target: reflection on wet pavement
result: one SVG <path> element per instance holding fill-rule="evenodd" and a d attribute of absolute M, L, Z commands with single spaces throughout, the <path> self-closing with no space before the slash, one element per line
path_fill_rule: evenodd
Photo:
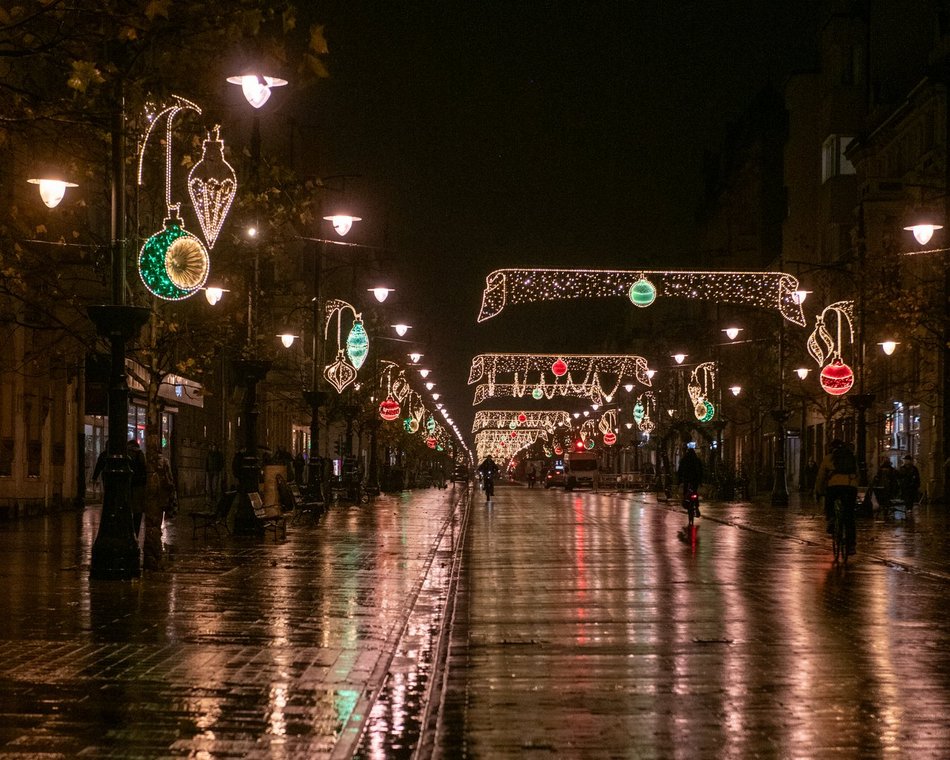
<path fill-rule="evenodd" d="M 410 703 L 387 703 L 389 744 L 414 744 L 427 676 L 424 665 L 441 623 L 439 556 L 450 550 L 460 493 L 434 491 L 384 498 L 362 507 L 335 506 L 317 525 L 292 527 L 287 542 L 227 539 L 191 542 L 186 513 L 165 533 L 173 570 L 129 583 L 89 583 L 89 550 L 97 528 L 97 510 L 6 524 L 0 530 L 3 561 L 0 594 L 5 612 L 0 622 L 0 757 L 27 755 L 146 757 L 311 757 L 352 754 L 391 669 L 413 684 Z M 392 659 L 401 646 L 412 662 Z"/>
<path fill-rule="evenodd" d="M 950 616 L 947 609 L 947 579 L 920 553 L 925 572 L 910 572 L 876 560 L 874 553 L 913 553 L 914 543 L 897 545 L 880 525 L 863 527 L 858 557 L 846 569 L 833 564 L 828 543 L 812 525 L 813 508 L 787 517 L 763 507 L 710 505 L 693 533 L 684 528 L 685 516 L 657 504 L 652 496 L 553 492 L 500 489 L 493 510 L 474 503 L 469 519 L 442 712 L 435 755 L 489 758 L 558 753 L 573 757 L 879 757 L 950 757 Z"/>

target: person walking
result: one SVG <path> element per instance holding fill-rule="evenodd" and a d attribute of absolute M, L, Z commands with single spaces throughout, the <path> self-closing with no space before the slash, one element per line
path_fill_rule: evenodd
<path fill-rule="evenodd" d="M 127 447 L 127 454 L 132 472 L 130 484 L 130 496 L 129 500 L 133 519 L 133 527 L 136 540 L 138 540 L 146 504 L 146 492 L 148 481 L 148 476 L 145 456 L 135 438 L 128 440 Z"/>
<path fill-rule="evenodd" d="M 889 458 L 883 458 L 880 463 L 871 485 L 875 498 L 882 513 L 887 514 L 892 509 L 892 500 L 900 496 L 900 489 L 897 475 Z"/>
<path fill-rule="evenodd" d="M 903 457 L 903 462 L 898 471 L 898 476 L 900 496 L 904 504 L 905 509 L 913 507 L 917 502 L 919 498 L 920 478 L 920 473 L 913 461 L 913 457 L 908 454 Z"/>
<path fill-rule="evenodd" d="M 856 534 L 855 515 L 857 496 L 857 461 L 854 453 L 850 447 L 840 439 L 834 439 L 831 443 L 829 452 L 822 460 L 816 479 L 816 497 L 820 498 L 824 497 L 824 508 L 828 535 L 833 534 L 835 501 L 840 501 L 845 524 L 847 551 L 849 555 L 854 555 L 856 548 Z"/>
<path fill-rule="evenodd" d="M 164 571 L 162 535 L 162 524 L 166 512 L 171 518 L 177 510 L 177 491 L 170 464 L 157 448 L 149 457 L 149 468 L 148 483 L 145 507 L 145 536 L 143 544 L 143 569 L 151 571 Z"/>

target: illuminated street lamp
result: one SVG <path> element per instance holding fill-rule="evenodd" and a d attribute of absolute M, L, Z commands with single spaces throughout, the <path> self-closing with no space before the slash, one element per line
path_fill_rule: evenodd
<path fill-rule="evenodd" d="M 943 228 L 938 219 L 930 212 L 917 212 L 913 221 L 902 229 L 907 231 L 911 231 L 917 242 L 921 245 L 925 245 L 930 242 L 935 231 Z"/>
<path fill-rule="evenodd" d="M 281 340 L 282 343 L 285 348 L 290 348 L 294 343 L 296 339 L 300 337 L 300 336 L 288 333 L 284 333 L 277 335 Z"/>
<path fill-rule="evenodd" d="M 372 292 L 378 303 L 382 303 L 386 301 L 388 297 L 389 293 L 394 292 L 394 289 L 383 287 L 376 287 L 372 288 L 368 288 L 368 292 Z"/>
<path fill-rule="evenodd" d="M 739 327 L 727 327 L 722 330 L 726 335 L 730 341 L 734 341 L 738 336 L 743 329 Z"/>
<path fill-rule="evenodd" d="M 889 340 L 888 340 L 879 343 L 884 353 L 889 356 L 893 355 L 896 348 L 901 343 Z"/>
<path fill-rule="evenodd" d="M 230 291 L 227 289 L 215 286 L 207 286 L 202 288 L 205 292 L 206 299 L 210 305 L 214 306 L 222 299 L 223 294 Z"/>
<path fill-rule="evenodd" d="M 284 86 L 289 83 L 282 78 L 251 73 L 227 77 L 229 83 L 240 86 L 248 103 L 256 109 L 261 108 L 270 97 L 272 88 Z"/>
<path fill-rule="evenodd" d="M 687 356 L 687 354 L 678 353 L 671 356 L 677 364 L 682 364 Z"/>
<path fill-rule="evenodd" d="M 402 337 L 405 336 L 409 329 L 411 329 L 411 325 L 406 324 L 402 323 L 394 324 L 392 326 L 398 336 Z"/>
<path fill-rule="evenodd" d="M 52 208 L 56 207 L 62 200 L 65 194 L 67 188 L 78 187 L 75 183 L 69 182 L 59 178 L 47 177 L 42 178 L 30 178 L 28 182 L 39 186 L 39 192 L 42 200 L 47 207 Z"/>
<path fill-rule="evenodd" d="M 350 230 L 354 222 L 362 221 L 361 217 L 345 214 L 338 213 L 329 215 L 323 217 L 324 220 L 330 221 L 335 231 L 341 236 L 345 236 Z"/>

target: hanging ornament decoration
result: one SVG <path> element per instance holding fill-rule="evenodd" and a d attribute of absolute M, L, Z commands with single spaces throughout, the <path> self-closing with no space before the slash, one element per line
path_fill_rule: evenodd
<path fill-rule="evenodd" d="M 386 421 L 392 421 L 398 418 L 401 412 L 400 404 L 391 396 L 389 396 L 381 402 L 379 406 L 379 413 L 381 418 Z"/>
<path fill-rule="evenodd" d="M 635 422 L 639 425 L 642 421 L 645 415 L 646 411 L 640 398 L 639 397 L 634 406 L 633 411 L 633 418 Z"/>
<path fill-rule="evenodd" d="M 191 296 L 203 287 L 210 271 L 210 258 L 207 250 L 198 238 L 185 230 L 179 214 L 181 203 L 173 203 L 171 198 L 173 155 L 173 121 L 179 111 L 188 110 L 201 114 L 201 109 L 195 104 L 179 96 L 173 96 L 175 103 L 165 108 L 152 119 L 144 137 L 139 155 L 138 172 L 138 184 L 143 185 L 144 156 L 149 139 L 156 127 L 164 117 L 166 128 L 165 151 L 165 201 L 167 213 L 163 229 L 149 237 L 140 250 L 137 263 L 140 277 L 143 283 L 152 294 L 164 300 L 177 301 Z"/>
<path fill-rule="evenodd" d="M 437 444 L 437 440 L 433 437 L 429 437 L 426 441 L 427 446 L 431 449 L 435 449 Z"/>
<path fill-rule="evenodd" d="M 593 438 L 589 438 L 584 442 L 585 449 L 589 451 L 595 449 L 595 442 Z"/>
<path fill-rule="evenodd" d="M 617 441 L 617 437 L 615 433 L 611 431 L 609 431 L 603 435 L 603 441 L 605 445 L 609 446 L 613 446 Z"/>
<path fill-rule="evenodd" d="M 215 125 L 213 140 L 210 133 L 202 144 L 202 157 L 189 173 L 187 182 L 188 190 L 200 226 L 209 248 L 213 248 L 236 194 L 237 180 L 234 170 L 224 157 L 223 152 L 224 144 L 220 137 L 220 125 Z"/>
<path fill-rule="evenodd" d="M 655 428 L 655 424 L 649 418 L 645 418 L 643 422 L 639 424 L 639 429 L 648 436 Z"/>
<path fill-rule="evenodd" d="M 694 407 L 694 413 L 698 421 L 703 422 L 709 422 L 714 418 L 715 412 L 715 408 L 713 404 L 704 398 Z"/>
<path fill-rule="evenodd" d="M 334 362 L 324 368 L 324 376 L 328 383 L 340 393 L 356 379 L 356 370 L 345 360 L 344 351 L 340 349 Z"/>
<path fill-rule="evenodd" d="M 551 366 L 551 370 L 553 374 L 557 377 L 563 377 L 568 371 L 568 367 L 562 358 L 557 358 Z"/>
<path fill-rule="evenodd" d="M 324 375 L 339 394 L 357 378 L 357 370 L 365 360 L 368 349 L 368 340 L 361 323 L 361 314 L 356 312 L 352 305 L 338 299 L 330 299 L 325 306 L 325 318 L 324 337 L 327 337 L 331 322 L 336 318 L 337 338 L 337 357 L 333 363 L 325 367 Z M 342 339 L 342 325 L 343 313 L 348 310 L 351 312 L 354 320 L 345 348 Z M 359 365 L 355 364 L 350 354 L 350 341 L 352 337 L 355 355 L 359 360 Z M 365 339 L 365 348 L 362 346 Z"/>
<path fill-rule="evenodd" d="M 517 428 L 519 423 L 515 420 L 511 420 L 508 425 L 509 429 L 513 430 Z"/>
<path fill-rule="evenodd" d="M 147 239 L 140 250 L 138 258 L 138 269 L 142 282 L 152 294 L 164 300 L 177 301 L 190 297 L 206 283 L 210 268 L 210 259 L 200 240 L 184 229 L 178 214 L 178 206 L 173 206 L 162 231 L 154 234 Z"/>
<path fill-rule="evenodd" d="M 641 275 L 639 279 L 629 288 L 628 295 L 630 300 L 636 307 L 645 308 L 649 306 L 655 301 L 657 294 L 655 286 L 646 278 Z"/>
<path fill-rule="evenodd" d="M 527 421 L 527 415 L 523 412 L 522 412 L 518 414 L 517 420 L 518 424 L 525 424 Z"/>
<path fill-rule="evenodd" d="M 601 270 L 546 269 L 498 269 L 487 275 L 478 322 L 495 317 L 508 305 L 551 301 L 616 297 L 627 297 L 639 307 L 650 306 L 650 297 L 680 298 L 747 305 L 759 308 L 777 310 L 785 320 L 804 327 L 806 323 L 801 304 L 798 279 L 791 275 L 781 272 Z"/>
<path fill-rule="evenodd" d="M 519 427 L 537 428 L 552 431 L 557 427 L 569 427 L 571 422 L 571 415 L 565 410 L 556 410 L 524 412 L 519 414 L 517 420 L 511 420 L 511 412 L 503 410 L 485 410 L 476 412 L 472 427 L 472 433 L 485 429 L 515 429 Z"/>
<path fill-rule="evenodd" d="M 563 448 L 559 445 L 555 445 L 553 451 L 556 456 L 561 456 L 563 453 Z"/>
<path fill-rule="evenodd" d="M 854 374 L 851 368 L 841 360 L 841 358 L 836 356 L 830 363 L 821 370 L 820 377 L 820 383 L 823 389 L 829 394 L 835 396 L 845 395 L 852 388 L 854 381 Z"/>
<path fill-rule="evenodd" d="M 369 346 L 369 340 L 360 315 L 356 316 L 346 342 L 346 352 L 349 359 L 355 369 L 358 370 L 362 367 L 368 354 Z"/>
<path fill-rule="evenodd" d="M 539 386 L 532 389 L 532 398 L 536 400 L 541 400 L 544 396 L 544 390 Z"/>
<path fill-rule="evenodd" d="M 406 417 L 403 422 L 404 430 L 408 433 L 412 434 L 418 431 L 419 427 L 418 422 L 414 417 Z"/>
<path fill-rule="evenodd" d="M 553 450 L 549 447 L 547 446 L 543 446 L 542 449 L 545 457 L 548 458 L 552 458 L 553 454 Z"/>
<path fill-rule="evenodd" d="M 426 427 L 427 431 L 430 435 L 434 433 L 436 429 L 436 423 L 435 418 L 430 415 L 427 420 Z"/>
<path fill-rule="evenodd" d="M 717 374 L 715 362 L 705 362 L 698 365 L 693 369 L 687 387 L 687 392 L 694 408 L 694 414 L 697 420 L 704 422 L 710 421 L 715 413 L 715 407 L 707 401 L 714 395 Z"/>

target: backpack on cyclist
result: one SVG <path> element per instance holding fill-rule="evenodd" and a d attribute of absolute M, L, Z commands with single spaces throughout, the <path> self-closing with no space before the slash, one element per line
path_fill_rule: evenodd
<path fill-rule="evenodd" d="M 831 455 L 833 471 L 838 474 L 853 475 L 857 474 L 858 469 L 855 455 L 848 445 L 842 444 L 833 450 Z"/>

